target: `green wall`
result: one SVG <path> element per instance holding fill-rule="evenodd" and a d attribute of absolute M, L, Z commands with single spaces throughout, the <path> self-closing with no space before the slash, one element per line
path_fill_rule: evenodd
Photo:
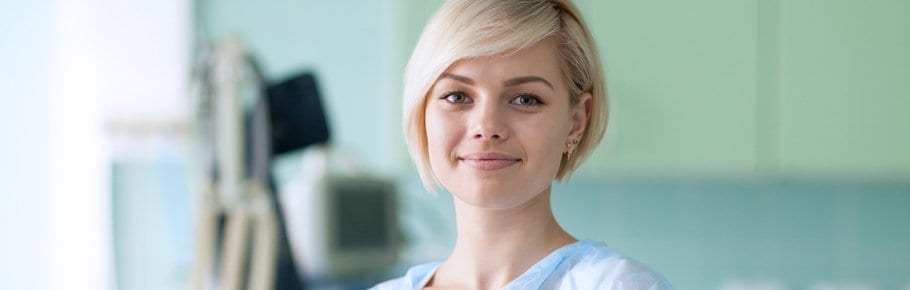
<path fill-rule="evenodd" d="M 336 147 L 359 157 L 365 167 L 381 173 L 401 172 L 408 164 L 401 159 L 406 156 L 400 127 L 400 93 L 404 61 L 401 26 L 399 19 L 403 9 L 394 1 L 357 1 L 353 0 L 331 1 L 312 0 L 300 1 L 229 1 L 198 1 L 197 6 L 200 11 L 197 21 L 209 30 L 208 38 L 217 40 L 232 36 L 242 38 L 263 67 L 268 78 L 275 81 L 289 77 L 294 73 L 306 70 L 317 73 L 325 109 L 329 118 L 332 142 Z"/>

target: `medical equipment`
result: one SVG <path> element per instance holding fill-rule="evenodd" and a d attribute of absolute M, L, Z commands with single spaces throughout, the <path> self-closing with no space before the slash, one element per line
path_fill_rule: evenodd
<path fill-rule="evenodd" d="M 285 245 L 281 222 L 273 196 L 269 168 L 271 153 L 268 107 L 264 100 L 262 76 L 254 62 L 249 58 L 242 43 L 237 39 L 226 39 L 201 58 L 196 68 L 197 123 L 198 149 L 204 182 L 197 225 L 197 257 L 191 283 L 192 289 L 272 289 L 277 286 L 276 281 L 288 281 L 275 278 L 281 276 L 281 248 Z"/>
<path fill-rule="evenodd" d="M 305 73 L 269 86 L 241 41 L 229 37 L 201 56 L 195 71 L 197 104 L 196 134 L 204 187 L 197 227 L 197 257 L 191 284 L 191 289 L 299 289 L 319 286 L 322 281 L 356 280 L 375 273 L 397 261 L 400 242 L 396 216 L 396 192 L 391 182 L 350 171 L 335 170 L 326 151 L 329 131 L 313 74 Z M 297 177 L 297 184 L 278 191 L 270 170 L 274 154 L 305 150 L 304 169 Z"/>
<path fill-rule="evenodd" d="M 397 215 L 397 197 L 394 185 L 388 181 L 359 174 L 346 153 L 319 146 L 306 149 L 300 161 L 302 169 L 289 183 L 283 191 L 281 200 L 286 209 L 285 218 L 290 228 L 289 235 L 296 259 L 302 262 L 303 276 L 316 284 L 329 284 L 340 281 L 366 281 L 372 277 L 379 277 L 390 266 L 397 262 L 401 241 Z"/>

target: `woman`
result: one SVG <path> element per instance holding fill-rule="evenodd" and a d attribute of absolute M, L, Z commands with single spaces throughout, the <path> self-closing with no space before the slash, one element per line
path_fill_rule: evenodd
<path fill-rule="evenodd" d="M 458 234 L 453 252 L 445 261 L 412 267 L 403 277 L 377 285 L 374 289 L 672 289 L 665 279 L 645 266 L 597 242 L 575 239 L 556 222 L 549 205 L 552 180 L 565 180 L 600 141 L 606 126 L 607 102 L 599 59 L 594 44 L 577 8 L 567 0 L 451 0 L 446 2 L 427 24 L 410 59 L 405 77 L 404 123 L 409 150 L 427 189 L 434 192 L 440 185 L 453 194 Z"/>

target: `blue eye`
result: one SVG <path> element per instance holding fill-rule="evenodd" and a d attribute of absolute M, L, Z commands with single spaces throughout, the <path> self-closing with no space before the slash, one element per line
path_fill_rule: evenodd
<path fill-rule="evenodd" d="M 541 105 L 542 103 L 538 97 L 532 94 L 522 94 L 515 97 L 512 101 L 512 103 L 515 104 L 523 106 L 532 106 Z"/>
<path fill-rule="evenodd" d="M 469 98 L 462 93 L 460 92 L 450 92 L 445 95 L 444 99 L 449 102 L 451 103 L 458 104 L 465 103 L 469 102 Z"/>

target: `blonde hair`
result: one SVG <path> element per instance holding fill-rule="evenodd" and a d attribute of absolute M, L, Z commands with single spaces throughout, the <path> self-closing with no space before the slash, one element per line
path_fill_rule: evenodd
<path fill-rule="evenodd" d="M 456 61 L 463 59 L 512 53 L 533 45 L 549 37 L 556 37 L 563 64 L 562 70 L 570 89 L 569 95 L 573 105 L 578 105 L 581 94 L 588 93 L 592 95 L 587 125 L 581 139 L 571 155 L 564 154 L 556 176 L 557 180 L 564 181 L 585 159 L 601 140 L 607 125 L 607 99 L 601 63 L 590 32 L 583 21 L 577 8 L 568 0 L 449 0 L 444 3 L 426 25 L 407 64 L 404 80 L 404 95 L 403 122 L 406 142 L 410 155 L 417 166 L 420 177 L 426 189 L 433 192 L 440 185 L 429 162 L 425 121 L 425 110 L 427 95 L 439 77 Z"/>

